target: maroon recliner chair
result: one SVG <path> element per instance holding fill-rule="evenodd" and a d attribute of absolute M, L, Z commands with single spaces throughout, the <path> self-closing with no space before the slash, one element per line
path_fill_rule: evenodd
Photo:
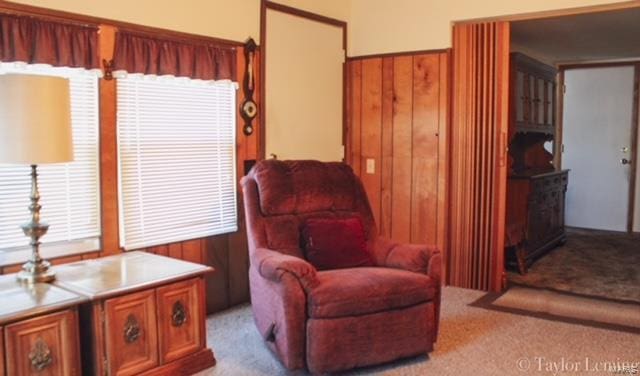
<path fill-rule="evenodd" d="M 244 199 L 250 257 L 250 286 L 253 314 L 258 329 L 268 346 L 288 369 L 307 369 L 314 373 L 330 372 L 381 363 L 430 352 L 437 338 L 441 289 L 441 258 L 438 250 L 429 246 L 399 244 L 379 236 L 363 186 L 348 165 L 341 163 L 324 163 L 316 161 L 288 161 L 266 160 L 257 163 L 241 181 Z M 344 218 L 359 217 L 363 223 L 368 250 L 376 266 L 317 271 L 306 259 L 301 243 L 301 230 L 307 219 L 318 218 Z"/>

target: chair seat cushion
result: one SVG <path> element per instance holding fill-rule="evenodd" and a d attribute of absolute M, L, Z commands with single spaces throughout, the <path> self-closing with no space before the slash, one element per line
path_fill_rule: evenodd
<path fill-rule="evenodd" d="M 374 313 L 394 309 L 404 308 L 432 300 L 436 293 L 436 286 L 434 281 L 427 275 L 397 269 L 378 267 L 361 267 L 359 268 L 343 269 L 322 271 L 317 274 L 318 285 L 308 292 L 308 316 L 314 318 L 333 318 Z"/>

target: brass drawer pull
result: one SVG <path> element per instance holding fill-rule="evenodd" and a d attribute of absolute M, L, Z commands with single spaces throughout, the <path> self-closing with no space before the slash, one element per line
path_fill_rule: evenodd
<path fill-rule="evenodd" d="M 124 329 L 124 338 L 127 343 L 132 343 L 136 341 L 140 337 L 141 331 L 139 324 L 137 320 L 133 314 L 130 314 L 127 318 Z"/>
<path fill-rule="evenodd" d="M 183 302 L 179 300 L 174 303 L 172 310 L 172 325 L 175 327 L 179 327 L 183 325 L 187 320 L 186 308 L 184 307 Z"/>
<path fill-rule="evenodd" d="M 28 356 L 31 363 L 33 369 L 38 372 L 42 371 L 48 367 L 52 363 L 53 359 L 50 349 L 44 340 L 40 336 L 36 341 Z"/>

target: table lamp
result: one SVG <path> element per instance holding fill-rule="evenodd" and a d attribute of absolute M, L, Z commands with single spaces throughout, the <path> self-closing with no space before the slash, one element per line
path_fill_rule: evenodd
<path fill-rule="evenodd" d="M 50 268 L 50 263 L 40 256 L 40 238 L 46 234 L 50 225 L 40 221 L 40 212 L 37 165 L 41 164 L 69 162 L 73 160 L 73 148 L 70 112 L 70 101 L 69 82 L 66 78 L 21 74 L 0 74 L 0 163 L 23 164 L 31 166 L 31 190 L 29 210 L 32 218 L 21 226 L 24 234 L 30 238 L 31 254 L 29 261 L 24 264 L 22 270 L 17 275 L 18 280 L 28 283 L 49 282 L 55 280 L 55 273 Z"/>

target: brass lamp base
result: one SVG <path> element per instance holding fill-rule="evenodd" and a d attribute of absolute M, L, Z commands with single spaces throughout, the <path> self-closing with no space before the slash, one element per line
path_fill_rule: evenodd
<path fill-rule="evenodd" d="M 55 279 L 55 272 L 50 269 L 50 263 L 40 257 L 39 249 L 41 244 L 39 239 L 47 233 L 49 226 L 48 224 L 40 221 L 40 213 L 41 205 L 39 205 L 40 196 L 38 188 L 37 177 L 37 165 L 31 165 L 31 192 L 29 209 L 32 215 L 31 220 L 21 226 L 24 234 L 31 239 L 32 254 L 30 260 L 23 265 L 22 271 L 17 274 L 18 281 L 26 283 L 51 282 Z"/>
<path fill-rule="evenodd" d="M 29 261 L 23 265 L 22 271 L 19 272 L 16 276 L 18 281 L 31 284 L 36 283 L 46 283 L 51 282 L 55 280 L 55 273 L 50 267 L 50 262 L 40 259 L 40 263 L 34 263 L 33 261 Z"/>

